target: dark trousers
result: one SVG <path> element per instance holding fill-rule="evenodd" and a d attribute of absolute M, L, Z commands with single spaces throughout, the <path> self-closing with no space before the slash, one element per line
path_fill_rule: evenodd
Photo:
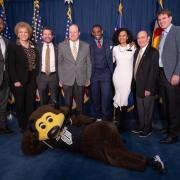
<path fill-rule="evenodd" d="M 97 80 L 99 81 L 92 81 L 91 85 L 92 103 L 92 113 L 95 118 L 102 118 L 103 120 L 107 120 L 111 119 L 112 111 L 112 85 L 111 81 L 103 81 Z"/>
<path fill-rule="evenodd" d="M 78 86 L 76 82 L 71 86 L 63 85 L 64 94 L 65 104 L 65 105 L 69 107 L 69 115 L 71 115 L 72 111 L 72 106 L 73 98 L 75 99 L 76 105 L 76 109 L 77 113 L 82 114 L 83 112 L 83 98 L 84 86 Z"/>
<path fill-rule="evenodd" d="M 162 110 L 163 116 L 165 119 L 168 131 L 170 136 L 178 136 L 179 127 L 180 119 L 180 85 L 176 86 L 172 86 L 168 81 L 165 76 L 165 74 L 162 68 L 160 68 L 159 81 L 159 96 L 161 97 L 162 103 Z"/>
<path fill-rule="evenodd" d="M 140 129 L 144 129 L 144 131 L 148 131 L 152 130 L 152 118 L 154 106 L 154 96 L 149 96 L 142 98 L 136 97 L 137 107 L 139 127 Z"/>
<path fill-rule="evenodd" d="M 0 87 L 0 128 L 4 128 L 5 126 L 5 122 L 7 114 L 6 115 L 8 98 L 9 93 L 9 89 L 8 76 L 6 71 L 4 71 L 3 80 L 3 81 Z"/>
<path fill-rule="evenodd" d="M 28 121 L 28 119 L 31 114 L 34 110 L 34 106 L 36 90 L 36 75 L 34 71 L 30 72 L 29 73 L 29 79 L 27 83 L 20 87 L 14 87 L 13 85 L 13 92 L 15 99 L 16 110 L 18 123 L 20 128 L 23 130 L 26 129 Z"/>
<path fill-rule="evenodd" d="M 48 92 L 50 92 L 51 102 L 56 102 L 57 104 L 58 100 L 58 89 L 59 91 L 58 78 L 56 73 L 55 73 L 48 75 L 44 74 L 46 73 L 41 73 L 39 78 L 38 81 L 38 89 L 40 97 L 40 105 L 48 104 Z"/>

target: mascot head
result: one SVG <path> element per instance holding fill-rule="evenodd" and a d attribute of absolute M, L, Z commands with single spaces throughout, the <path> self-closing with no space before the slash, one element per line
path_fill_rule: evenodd
<path fill-rule="evenodd" d="M 43 152 L 47 149 L 47 147 L 42 141 L 54 138 L 60 133 L 60 131 L 65 119 L 65 117 L 68 113 L 68 108 L 62 107 L 60 109 L 58 108 L 54 105 L 45 105 L 40 107 L 32 113 L 29 119 L 29 127 L 23 135 L 22 138 L 21 144 L 21 148 L 24 154 L 29 155 L 34 155 L 39 154 Z"/>
<path fill-rule="evenodd" d="M 57 109 L 52 105 L 45 105 L 40 107 L 35 111 L 34 111 L 30 117 L 30 126 L 29 126 L 31 131 L 36 132 L 38 133 L 38 137 L 39 141 L 41 141 L 51 139 L 56 137 L 60 131 L 64 122 L 65 118 L 65 111 L 59 110 L 61 109 Z"/>

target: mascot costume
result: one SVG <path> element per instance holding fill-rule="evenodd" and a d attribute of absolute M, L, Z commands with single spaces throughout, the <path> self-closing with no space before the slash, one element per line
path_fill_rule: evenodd
<path fill-rule="evenodd" d="M 72 116 L 71 118 L 67 118 L 68 111 L 64 108 L 57 109 L 54 105 L 44 105 L 35 110 L 30 117 L 29 122 L 29 126 L 27 130 L 23 135 L 21 145 L 22 151 L 27 155 L 34 155 L 39 154 L 43 152 L 48 148 L 62 148 L 69 151 L 74 152 L 78 152 L 85 155 L 89 157 L 103 162 L 110 165 L 129 169 L 131 170 L 144 171 L 146 166 L 150 166 L 161 173 L 165 172 L 164 171 L 164 165 L 159 156 L 157 155 L 152 158 L 148 158 L 143 155 L 130 152 L 126 149 L 116 127 L 113 122 L 106 122 L 102 121 L 98 122 L 94 122 L 89 118 L 87 116 L 81 115 Z"/>

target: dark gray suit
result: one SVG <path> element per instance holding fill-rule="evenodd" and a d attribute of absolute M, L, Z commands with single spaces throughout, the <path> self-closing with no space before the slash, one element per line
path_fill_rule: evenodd
<path fill-rule="evenodd" d="M 89 81 L 91 76 L 91 69 L 90 52 L 89 45 L 86 43 L 80 40 L 79 42 L 79 46 L 78 53 L 76 60 L 74 58 L 72 54 L 69 41 L 65 41 L 59 44 L 58 49 L 58 73 L 60 82 L 63 86 L 63 88 L 65 96 L 65 103 L 71 110 L 72 102 L 72 97 L 74 96 L 76 101 L 77 107 L 77 111 L 82 114 L 83 100 L 83 93 L 84 87 L 87 81 Z"/>
<path fill-rule="evenodd" d="M 180 102 L 180 84 L 176 86 L 172 86 L 170 83 L 171 77 L 174 75 L 180 75 L 180 27 L 172 25 L 172 26 L 166 37 L 165 42 L 163 48 L 161 59 L 162 59 L 163 67 L 164 68 L 160 68 L 160 96 L 162 97 L 163 103 L 163 109 L 169 133 L 169 135 L 173 137 L 177 137 L 178 135 L 178 131 L 180 120 L 180 114 L 179 110 Z"/>
<path fill-rule="evenodd" d="M 58 81 L 58 68 L 57 70 L 58 62 L 57 48 L 58 47 L 54 46 L 55 64 L 55 72 L 51 72 L 49 75 L 47 75 L 43 72 L 42 71 L 42 54 L 43 44 L 41 44 L 38 49 L 40 54 L 39 71 L 39 73 L 37 79 L 37 84 L 40 97 L 40 104 L 43 105 L 48 103 L 48 91 L 50 91 L 51 99 L 52 102 L 58 102 L 58 92 L 59 88 Z"/>
<path fill-rule="evenodd" d="M 5 128 L 6 113 L 8 97 L 9 93 L 9 80 L 7 71 L 5 69 L 6 60 L 7 54 L 8 40 L 2 37 L 3 41 L 4 40 L 6 48 L 5 57 L 5 58 L 3 57 L 1 49 L 0 50 L 0 128 Z"/>

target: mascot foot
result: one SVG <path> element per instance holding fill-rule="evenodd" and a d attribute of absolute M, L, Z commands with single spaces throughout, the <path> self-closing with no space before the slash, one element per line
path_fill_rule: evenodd
<path fill-rule="evenodd" d="M 149 165 L 154 169 L 158 171 L 158 172 L 162 174 L 165 173 L 165 168 L 164 164 L 159 155 L 155 155 L 154 157 L 148 160 L 148 165 Z"/>

